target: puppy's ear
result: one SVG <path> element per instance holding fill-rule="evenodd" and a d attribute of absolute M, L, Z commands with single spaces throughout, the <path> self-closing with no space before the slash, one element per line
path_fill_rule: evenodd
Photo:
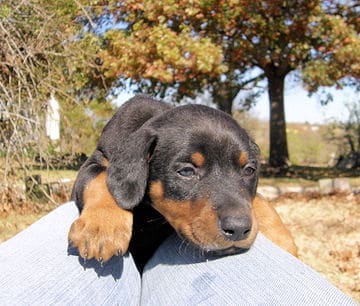
<path fill-rule="evenodd" d="M 140 203 L 144 196 L 147 184 L 149 169 L 149 162 L 156 145 L 157 137 L 153 132 L 144 128 L 142 128 L 129 135 L 128 139 L 112 154 L 109 163 L 107 179 L 107 183 L 109 190 L 115 199 L 118 205 L 126 209 L 131 209 Z"/>

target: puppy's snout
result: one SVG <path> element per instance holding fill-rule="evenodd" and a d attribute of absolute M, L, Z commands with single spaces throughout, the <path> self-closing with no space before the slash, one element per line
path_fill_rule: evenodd
<path fill-rule="evenodd" d="M 221 220 L 220 225 L 222 234 L 225 238 L 230 240 L 237 241 L 246 239 L 249 235 L 251 231 L 252 225 L 252 221 L 250 217 L 244 216 L 239 217 L 235 216 L 227 216 Z"/>

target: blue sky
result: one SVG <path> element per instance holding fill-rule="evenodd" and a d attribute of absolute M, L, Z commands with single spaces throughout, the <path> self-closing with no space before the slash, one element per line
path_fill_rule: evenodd
<path fill-rule="evenodd" d="M 350 89 L 338 90 L 334 89 L 330 90 L 333 95 L 334 99 L 333 101 L 324 106 L 321 105 L 319 97 L 315 95 L 309 97 L 307 92 L 300 86 L 296 86 L 285 90 L 285 114 L 287 122 L 298 122 L 302 123 L 306 122 L 311 123 L 325 123 L 331 119 L 344 120 L 348 117 L 348 113 L 346 107 L 344 107 L 344 103 L 349 103 L 357 101 L 359 103 L 360 100 L 358 95 L 355 91 Z M 264 93 L 258 100 L 256 106 L 251 111 L 253 115 L 261 119 L 268 120 L 269 116 L 269 105 L 267 93 Z"/>
<path fill-rule="evenodd" d="M 299 85 L 293 85 L 285 89 L 285 112 L 286 120 L 288 123 L 292 122 L 303 123 L 307 122 L 313 124 L 319 123 L 317 124 L 325 123 L 333 119 L 342 120 L 346 120 L 348 113 L 343 103 L 349 102 L 360 101 L 358 94 L 354 90 L 348 89 L 340 90 L 332 89 L 330 90 L 334 97 L 334 100 L 327 105 L 321 106 L 319 97 L 315 95 L 309 97 L 307 92 Z M 255 107 L 251 109 L 251 114 L 256 117 L 263 120 L 269 120 L 269 105 L 267 91 L 258 99 Z M 134 94 L 125 92 L 120 94 L 116 100 L 116 104 L 119 105 L 131 98 Z"/>

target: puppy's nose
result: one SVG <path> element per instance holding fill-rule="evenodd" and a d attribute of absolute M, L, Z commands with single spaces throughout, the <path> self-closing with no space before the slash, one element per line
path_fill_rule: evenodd
<path fill-rule="evenodd" d="M 251 232 L 252 222 L 250 218 L 245 216 L 241 217 L 229 216 L 221 220 L 221 229 L 223 236 L 227 239 L 235 241 L 243 240 L 247 238 Z"/>

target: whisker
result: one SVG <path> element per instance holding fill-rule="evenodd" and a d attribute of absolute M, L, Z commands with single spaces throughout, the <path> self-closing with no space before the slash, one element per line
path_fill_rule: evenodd
<path fill-rule="evenodd" d="M 146 220 L 146 223 L 156 222 L 160 220 L 163 220 L 162 224 L 164 224 L 168 222 L 161 217 L 157 217 L 157 218 Z"/>
<path fill-rule="evenodd" d="M 181 239 L 181 242 L 179 246 L 178 247 L 178 252 L 181 256 L 183 254 L 182 247 L 186 244 L 186 240 L 185 239 Z"/>

